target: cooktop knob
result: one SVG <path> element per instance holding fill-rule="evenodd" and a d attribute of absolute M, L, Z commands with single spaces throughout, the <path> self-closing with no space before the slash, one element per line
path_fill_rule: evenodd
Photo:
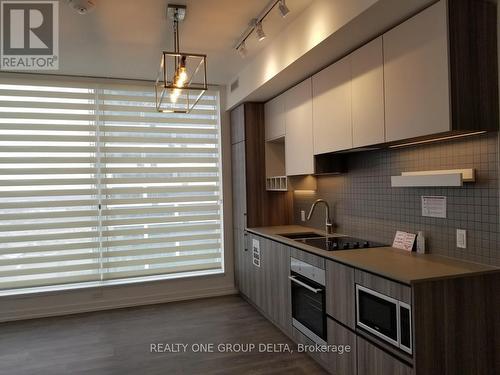
<path fill-rule="evenodd" d="M 365 248 L 369 248 L 369 243 L 370 242 L 366 241 L 363 243 L 363 247 Z"/>
<path fill-rule="evenodd" d="M 355 242 L 353 245 L 354 248 L 359 248 L 360 247 L 360 243 L 359 242 Z"/>

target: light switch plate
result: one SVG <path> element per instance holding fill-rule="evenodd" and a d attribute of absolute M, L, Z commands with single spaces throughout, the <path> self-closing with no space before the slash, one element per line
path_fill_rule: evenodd
<path fill-rule="evenodd" d="M 456 244 L 457 248 L 461 248 L 465 249 L 467 247 L 466 234 L 466 230 L 461 229 L 457 229 L 456 234 Z"/>
<path fill-rule="evenodd" d="M 301 217 L 301 221 L 304 222 L 306 221 L 305 211 L 303 210 L 301 210 L 300 213 Z"/>
<path fill-rule="evenodd" d="M 252 261 L 253 265 L 260 268 L 261 264 L 261 258 L 260 245 L 260 241 L 256 239 L 253 239 L 252 242 Z"/>

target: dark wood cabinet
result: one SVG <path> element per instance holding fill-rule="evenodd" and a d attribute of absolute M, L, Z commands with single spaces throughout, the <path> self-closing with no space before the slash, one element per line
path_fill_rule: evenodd
<path fill-rule="evenodd" d="M 277 242 L 269 240 L 265 240 L 264 265 L 266 278 L 266 282 L 265 286 L 268 298 L 266 300 L 267 304 L 266 309 L 272 320 L 284 331 L 289 334 L 291 330 L 291 291 L 289 278 L 290 272 L 290 248 Z"/>
<path fill-rule="evenodd" d="M 357 341 L 356 334 L 352 331 L 336 322 L 330 318 L 327 318 L 328 346 L 336 346 L 336 351 L 331 350 L 328 355 L 326 366 L 331 374 L 340 375 L 357 375 Z"/>
<path fill-rule="evenodd" d="M 413 375 L 413 368 L 393 357 L 366 340 L 358 336 L 357 339 L 357 363 L 358 375 Z"/>
<path fill-rule="evenodd" d="M 247 210 L 246 191 L 245 162 L 245 142 L 239 142 L 232 145 L 232 166 L 233 208 L 233 229 L 237 229 L 243 231 L 246 227 L 246 214 Z"/>
<path fill-rule="evenodd" d="M 326 308 L 327 314 L 342 323 L 353 329 L 355 328 L 355 295 L 354 272 L 354 268 L 335 262 L 326 260 Z"/>
<path fill-rule="evenodd" d="M 243 266 L 249 258 L 251 266 L 251 251 L 242 246 L 244 233 L 247 227 L 255 227 L 271 225 L 284 225 L 293 223 L 293 197 L 291 192 L 267 192 L 265 188 L 264 121 L 264 105 L 260 103 L 244 103 L 231 111 L 231 137 L 233 225 L 233 243 L 235 263 L 235 282 L 240 291 L 248 297 L 253 294 L 260 300 L 260 294 L 251 286 L 257 281 L 250 278 L 248 274 L 250 268 Z M 253 272 L 250 276 L 255 277 L 259 274 Z"/>
<path fill-rule="evenodd" d="M 245 107 L 242 105 L 233 110 L 231 113 L 231 144 L 235 144 L 240 142 L 245 141 Z"/>
<path fill-rule="evenodd" d="M 288 278 L 290 271 L 290 247 L 268 239 L 250 234 L 247 236 L 249 252 L 248 253 L 250 260 L 245 266 L 246 268 L 243 274 L 249 273 L 249 279 L 253 290 L 245 294 L 252 303 L 261 310 L 264 315 L 289 335 L 291 332 L 291 304 L 290 283 Z M 256 266 L 252 261 L 252 244 L 254 240 L 258 241 L 260 250 L 260 266 Z"/>
<path fill-rule="evenodd" d="M 232 209 L 236 214 L 244 214 L 246 218 L 244 222 L 245 227 L 255 227 L 273 225 L 284 225 L 293 223 L 293 198 L 291 192 L 267 192 L 265 186 L 265 154 L 264 103 L 245 103 L 231 111 L 232 172 L 233 176 L 233 201 L 239 204 Z M 240 221 L 234 224 L 239 225 Z M 235 215 L 235 220 L 239 220 Z"/>
<path fill-rule="evenodd" d="M 256 282 L 256 275 L 253 271 L 252 256 L 250 239 L 245 231 L 235 230 L 235 239 L 234 237 L 235 245 L 235 280 L 241 293 L 245 295 L 249 300 L 256 300 L 256 290 L 255 286 Z"/>
<path fill-rule="evenodd" d="M 321 257 L 295 248 L 291 248 L 290 256 L 294 258 L 314 266 L 324 270 L 325 268 L 325 259 Z"/>
<path fill-rule="evenodd" d="M 415 367 L 417 375 L 446 375 L 463 374 L 486 375 L 500 374 L 500 273 L 487 274 L 440 280 L 432 280 L 418 283 L 413 286 L 413 317 L 415 336 Z"/>
<path fill-rule="evenodd" d="M 403 302 L 410 305 L 412 304 L 412 290 L 411 286 L 398 282 L 390 280 L 380 276 L 375 275 L 371 273 L 356 269 L 355 272 L 355 282 L 363 286 Z"/>
<path fill-rule="evenodd" d="M 357 375 L 357 351 L 356 334 L 352 331 L 327 317 L 327 332 L 328 330 L 327 346 L 324 350 L 314 351 L 310 351 L 308 354 L 324 367 L 330 374 L 337 375 Z M 317 345 L 313 341 L 296 329 L 292 327 L 292 337 L 296 343 L 306 346 L 314 347 Z M 346 351 L 348 347 L 350 351 Z M 384 375 L 390 375 L 388 373 Z"/>

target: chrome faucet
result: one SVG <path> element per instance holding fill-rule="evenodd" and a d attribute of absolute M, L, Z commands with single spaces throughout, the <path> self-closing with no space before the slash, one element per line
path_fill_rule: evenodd
<path fill-rule="evenodd" d="M 333 225 L 332 221 L 330 217 L 330 208 L 328 204 L 329 203 L 322 199 L 317 199 L 312 205 L 309 212 L 307 216 L 307 220 L 310 220 L 314 210 L 318 203 L 324 203 L 325 207 L 325 228 L 326 238 L 330 235 L 332 231 Z"/>

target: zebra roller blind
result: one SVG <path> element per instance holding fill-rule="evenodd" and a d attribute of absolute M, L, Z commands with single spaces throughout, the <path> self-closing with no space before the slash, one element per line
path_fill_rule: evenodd
<path fill-rule="evenodd" d="M 155 112 L 151 86 L 28 80 L 14 78 L 0 80 L 0 291 L 12 293 L 28 288 L 48 287 L 61 288 L 157 278 L 219 272 L 223 271 L 219 105 L 217 92 L 207 92 L 195 110 L 188 115 Z"/>

